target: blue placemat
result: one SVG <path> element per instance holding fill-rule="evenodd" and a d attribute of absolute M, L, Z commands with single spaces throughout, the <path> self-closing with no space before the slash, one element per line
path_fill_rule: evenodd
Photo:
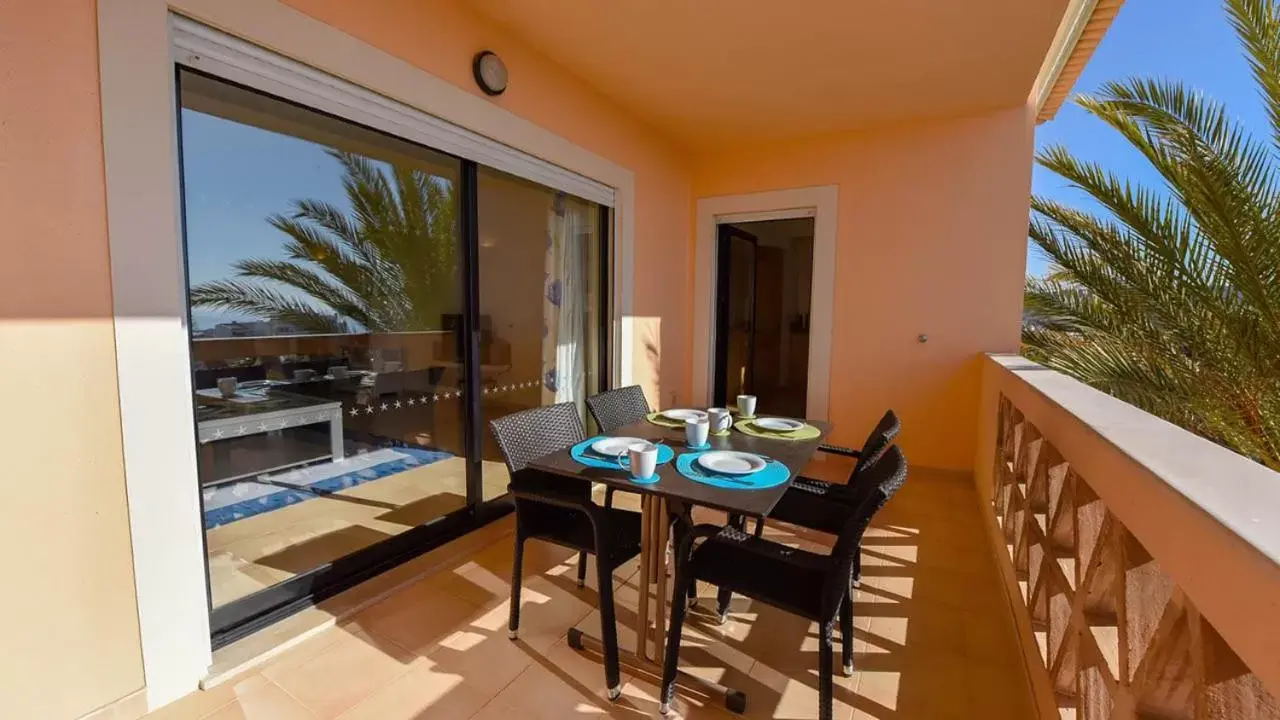
<path fill-rule="evenodd" d="M 785 465 L 775 460 L 770 460 L 764 469 L 753 474 L 737 476 L 718 474 L 707 470 L 697 463 L 697 458 L 704 454 L 704 452 L 683 453 L 676 461 L 676 469 L 687 478 L 705 484 L 720 488 L 742 490 L 755 490 L 773 487 L 786 482 L 790 476 L 790 472 Z"/>
<path fill-rule="evenodd" d="M 589 467 L 618 470 L 625 469 L 629 463 L 627 456 L 622 456 L 620 465 L 618 459 L 598 455 L 591 450 L 590 446 L 597 441 L 609 437 L 604 435 L 591 438 L 574 445 L 571 450 L 571 455 L 575 461 Z M 671 447 L 661 443 L 658 447 L 657 463 L 661 464 L 669 462 L 674 458 L 674 452 Z"/>

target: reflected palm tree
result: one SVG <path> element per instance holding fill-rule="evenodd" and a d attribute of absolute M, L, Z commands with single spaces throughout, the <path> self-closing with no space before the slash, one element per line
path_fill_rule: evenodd
<path fill-rule="evenodd" d="M 273 214 L 266 221 L 289 237 L 283 246 L 287 260 L 247 259 L 234 262 L 235 277 L 200 284 L 191 289 L 191 306 L 236 311 L 315 333 L 347 333 L 363 329 L 373 332 L 433 329 L 439 326 L 441 313 L 457 305 L 456 200 L 453 181 L 410 167 L 391 164 L 386 172 L 367 157 L 331 149 L 328 153 L 342 165 L 344 191 L 352 209 L 350 217 L 333 204 L 317 200 L 296 200 L 290 214 Z"/>

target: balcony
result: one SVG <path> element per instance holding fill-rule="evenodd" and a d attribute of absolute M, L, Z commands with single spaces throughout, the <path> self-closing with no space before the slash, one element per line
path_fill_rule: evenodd
<path fill-rule="evenodd" d="M 855 598 L 856 673 L 837 680 L 836 718 L 1276 718 L 1280 576 L 1274 557 L 1280 488 L 1274 473 L 1047 369 L 1010 355 L 983 359 L 983 413 L 975 481 L 969 474 L 914 468 L 906 486 L 877 517 L 863 545 L 864 581 Z M 431 553 L 279 626 L 272 643 L 323 617 L 328 627 L 284 642 L 289 649 L 262 662 L 241 664 L 260 637 L 218 651 L 227 672 L 204 690 L 160 711 L 153 718 L 255 717 L 484 718 L 657 717 L 657 679 L 634 671 L 625 674 L 623 697 L 612 705 L 603 698 L 597 656 L 567 647 L 566 630 L 596 624 L 594 588 L 575 587 L 573 553 L 534 542 L 527 553 L 522 638 L 511 643 L 505 632 L 511 564 L 510 518 Z M 691 613 L 681 663 L 696 673 L 747 692 L 751 719 L 816 717 L 816 626 L 738 597 L 724 626 L 705 611 Z M 635 561 L 616 574 L 622 644 L 635 646 L 628 632 L 639 598 Z M 682 689 L 676 706 L 684 718 L 728 718 L 719 699 Z M 773 525 L 767 531 L 785 542 L 820 548 L 829 538 Z M 838 478 L 846 468 L 827 460 L 810 467 L 815 475 Z M 714 588 L 700 588 L 700 608 L 711 607 Z"/>

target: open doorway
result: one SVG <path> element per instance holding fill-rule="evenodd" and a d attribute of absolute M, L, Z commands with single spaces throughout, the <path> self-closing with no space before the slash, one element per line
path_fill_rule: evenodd
<path fill-rule="evenodd" d="M 794 417 L 805 417 L 809 359 L 810 304 L 812 291 L 814 240 L 814 218 L 807 217 L 718 224 L 717 229 L 717 262 L 713 401 L 719 406 L 733 403 L 739 394 L 756 394 L 761 412 Z"/>

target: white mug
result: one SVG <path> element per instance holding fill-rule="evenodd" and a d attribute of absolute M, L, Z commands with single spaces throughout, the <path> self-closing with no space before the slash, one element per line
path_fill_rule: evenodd
<path fill-rule="evenodd" d="M 737 404 L 740 416 L 745 417 L 754 417 L 756 409 L 757 399 L 755 395 L 737 395 Z"/>
<path fill-rule="evenodd" d="M 216 382 L 218 390 L 224 398 L 231 398 L 236 395 L 238 387 L 238 381 L 235 376 L 218 378 Z"/>
<path fill-rule="evenodd" d="M 690 418 L 685 421 L 686 439 L 688 447 L 701 447 L 706 445 L 708 441 L 708 435 L 710 427 L 709 419 L 705 417 L 699 418 Z"/>
<path fill-rule="evenodd" d="M 651 478 L 656 472 L 658 449 L 656 444 L 649 442 L 632 444 L 628 449 L 630 472 L 633 478 L 643 480 Z"/>
<path fill-rule="evenodd" d="M 730 411 L 726 408 L 720 408 L 710 408 L 707 410 L 710 426 L 710 432 L 717 433 L 728 430 L 732 422 Z"/>

